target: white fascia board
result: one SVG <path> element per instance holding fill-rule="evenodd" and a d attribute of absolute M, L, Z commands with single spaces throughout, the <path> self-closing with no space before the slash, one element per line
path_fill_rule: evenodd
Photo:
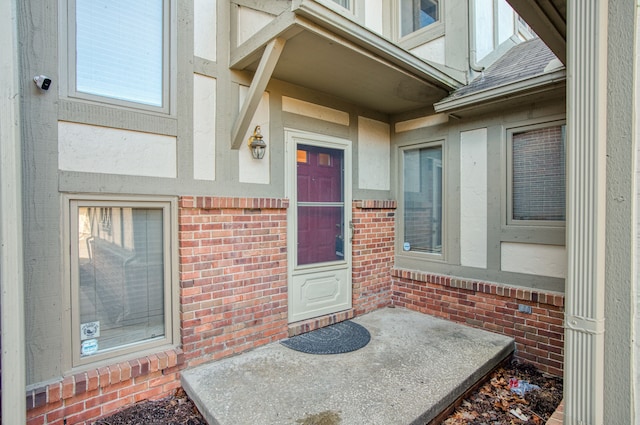
<path fill-rule="evenodd" d="M 566 83 L 566 70 L 562 69 L 557 71 L 483 90 L 451 100 L 445 100 L 434 104 L 434 109 L 436 113 L 445 112 L 449 113 L 481 106 L 524 96 L 548 91 Z"/>

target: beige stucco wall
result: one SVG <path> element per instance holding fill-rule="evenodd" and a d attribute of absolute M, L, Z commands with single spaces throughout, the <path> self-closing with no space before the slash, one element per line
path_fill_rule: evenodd
<path fill-rule="evenodd" d="M 217 79 L 198 74 L 194 74 L 193 91 L 193 178 L 199 180 L 215 180 L 216 174 L 216 117 L 217 95 Z"/>
<path fill-rule="evenodd" d="M 460 132 L 460 265 L 465 266 L 483 268 L 487 268 L 487 196 L 488 192 L 487 181 L 488 160 L 487 151 L 487 128 L 481 128 Z"/>

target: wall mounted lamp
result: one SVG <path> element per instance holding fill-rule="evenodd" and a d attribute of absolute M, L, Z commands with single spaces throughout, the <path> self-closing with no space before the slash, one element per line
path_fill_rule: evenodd
<path fill-rule="evenodd" d="M 248 145 L 251 150 L 252 155 L 254 159 L 262 159 L 265 154 L 267 145 L 263 139 L 263 135 L 261 134 L 261 130 L 260 126 L 256 126 L 253 134 L 248 141 Z"/>

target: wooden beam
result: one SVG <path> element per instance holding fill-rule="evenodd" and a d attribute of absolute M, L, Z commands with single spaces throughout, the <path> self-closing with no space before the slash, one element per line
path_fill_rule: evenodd
<path fill-rule="evenodd" d="M 1 360 L 2 408 L 2 424 L 26 424 L 26 404 L 25 393 L 26 381 L 23 248 L 22 223 L 22 163 L 21 156 L 19 68 L 17 33 L 17 8 L 18 0 L 0 1 L 0 42 L 7 47 L 7 51 L 0 56 L 0 73 L 3 77 L 0 81 L 0 167 L 0 290 L 2 350 Z M 31 93 L 33 88 L 27 80 L 24 92 Z"/>
<path fill-rule="evenodd" d="M 283 38 L 274 38 L 267 44 L 251 84 L 246 98 L 233 127 L 231 136 L 232 144 L 232 149 L 239 149 L 243 142 L 243 138 L 247 131 L 254 114 L 258 106 L 263 93 L 272 75 L 286 42 Z"/>

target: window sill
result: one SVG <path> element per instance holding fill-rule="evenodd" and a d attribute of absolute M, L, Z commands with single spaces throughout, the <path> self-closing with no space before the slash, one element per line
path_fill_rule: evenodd
<path fill-rule="evenodd" d="M 418 47 L 445 35 L 445 27 L 444 23 L 440 21 L 409 34 L 402 37 L 398 40 L 398 45 L 404 49 L 409 50 Z"/>

